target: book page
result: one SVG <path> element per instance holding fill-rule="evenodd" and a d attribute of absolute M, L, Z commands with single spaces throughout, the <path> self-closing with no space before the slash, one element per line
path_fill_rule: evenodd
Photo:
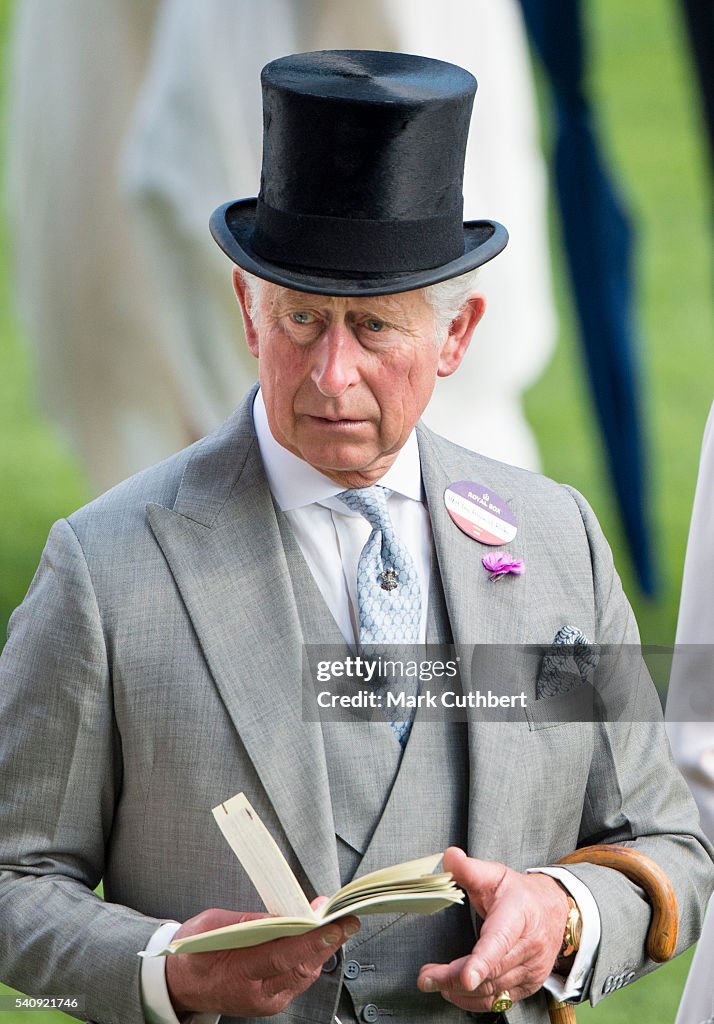
<path fill-rule="evenodd" d="M 250 878 L 269 913 L 274 915 L 316 920 L 316 916 L 289 865 L 272 837 L 243 793 L 239 794 L 213 808 L 212 813 L 224 836 Z"/>
<path fill-rule="evenodd" d="M 246 948 L 279 938 L 303 934 L 317 928 L 319 923 L 301 918 L 283 917 L 259 919 L 245 922 L 238 925 L 230 925 L 173 941 L 163 950 L 159 951 L 156 955 L 167 955 L 178 953 L 210 952 L 228 949 Z"/>
<path fill-rule="evenodd" d="M 444 853 L 440 853 L 383 868 L 355 878 L 340 890 L 341 895 L 359 889 L 368 888 L 386 883 L 393 884 L 398 883 L 403 880 L 413 880 L 422 876 L 431 876 L 442 859 Z"/>
<path fill-rule="evenodd" d="M 354 914 L 359 917 L 371 914 L 401 914 L 410 913 L 429 914 L 437 912 L 455 904 L 463 904 L 463 895 L 460 890 L 454 889 L 450 891 L 404 891 L 392 890 L 373 896 L 368 896 L 346 907 L 339 907 L 324 918 L 322 923 L 327 924 L 348 914 Z"/>

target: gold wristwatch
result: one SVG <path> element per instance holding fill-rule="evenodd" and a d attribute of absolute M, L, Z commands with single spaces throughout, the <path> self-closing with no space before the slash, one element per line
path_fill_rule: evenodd
<path fill-rule="evenodd" d="M 557 959 L 570 957 L 579 950 L 580 946 L 582 931 L 582 919 L 580 911 L 574 899 L 569 895 L 567 895 L 568 904 L 569 908 L 565 926 L 562 946 Z"/>

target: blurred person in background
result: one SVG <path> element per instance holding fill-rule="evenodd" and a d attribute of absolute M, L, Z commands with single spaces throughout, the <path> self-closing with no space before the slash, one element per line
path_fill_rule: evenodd
<path fill-rule="evenodd" d="M 431 426 L 467 447 L 527 468 L 538 468 L 537 444 L 522 412 L 522 394 L 544 368 L 556 338 L 545 219 L 546 193 L 527 47 L 517 0 L 447 0 L 436 7 L 425 0 L 366 0 L 336 4 L 325 0 L 88 0 L 24 0 L 16 6 L 9 89 L 8 194 L 19 308 L 32 348 L 41 403 L 81 458 L 97 492 L 208 433 L 229 413 L 256 375 L 224 286 L 225 261 L 205 235 L 208 213 L 228 194 L 251 194 L 258 183 L 261 129 L 258 68 L 278 54 L 329 47 L 362 47 L 422 53 L 458 63 L 476 73 L 481 87 L 474 122 L 480 142 L 478 155 L 469 147 L 464 187 L 466 216 L 484 208 L 510 226 L 510 250 L 482 273 L 492 303 L 464 376 L 440 382 L 426 418 Z"/>
<path fill-rule="evenodd" d="M 703 829 L 710 840 L 714 841 L 714 494 L 714 404 L 705 429 L 685 563 L 675 649 L 666 707 L 667 728 L 674 757 L 690 787 L 699 808 Z M 714 904 L 710 904 L 679 1008 L 676 1024 L 710 1024 L 714 1017 Z"/>

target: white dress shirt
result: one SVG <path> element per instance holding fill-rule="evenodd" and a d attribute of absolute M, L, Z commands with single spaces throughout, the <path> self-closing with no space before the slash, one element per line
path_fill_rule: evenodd
<path fill-rule="evenodd" d="M 317 585 L 347 644 L 354 645 L 357 633 L 358 605 L 356 584 L 358 559 L 372 529 L 366 519 L 343 504 L 336 495 L 345 489 L 281 446 L 269 429 L 262 393 L 258 390 L 253 407 L 254 424 L 268 484 L 276 504 L 286 516 Z M 388 511 L 396 532 L 411 554 L 421 583 L 422 607 L 419 642 L 425 643 L 433 543 L 430 522 L 424 499 L 417 436 L 413 430 L 391 467 L 378 483 L 389 490 Z M 567 979 L 553 974 L 544 985 L 560 999 L 578 999 L 587 981 L 600 938 L 600 919 L 594 897 L 583 883 L 563 867 L 531 868 L 558 879 L 576 900 L 583 919 L 581 946 Z M 165 979 L 165 958 L 143 958 L 141 972 L 142 995 L 148 1024 L 179 1024 L 168 995 Z M 152 937 L 146 951 L 162 948 L 171 938 L 180 925 L 166 922 Z M 191 1024 L 213 1024 L 220 1018 L 209 1014 L 197 1014 L 182 1018 Z"/>

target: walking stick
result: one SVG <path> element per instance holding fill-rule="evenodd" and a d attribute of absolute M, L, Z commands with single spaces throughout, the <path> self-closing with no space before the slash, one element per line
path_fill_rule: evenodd
<path fill-rule="evenodd" d="M 561 859 L 559 863 L 564 865 L 587 862 L 610 868 L 620 872 L 643 889 L 652 907 L 652 914 L 646 937 L 646 953 L 652 960 L 661 963 L 671 959 L 675 952 L 678 928 L 678 913 L 676 896 L 666 873 L 650 858 L 630 847 L 604 844 L 580 848 Z M 549 994 L 548 1007 L 551 1024 L 576 1024 L 575 1010 L 573 1004 L 561 1002 Z"/>

